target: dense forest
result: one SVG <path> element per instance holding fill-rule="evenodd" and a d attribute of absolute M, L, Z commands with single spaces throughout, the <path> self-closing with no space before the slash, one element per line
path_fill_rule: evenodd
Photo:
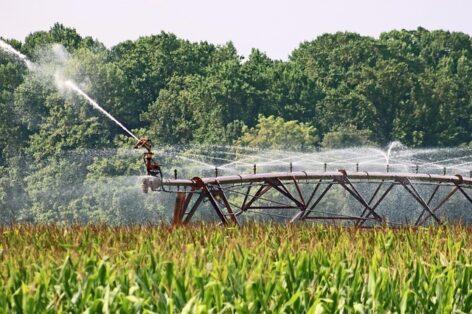
<path fill-rule="evenodd" d="M 77 97 L 65 97 L 46 74 L 59 66 L 105 108 L 139 135 L 146 135 L 159 145 L 178 145 L 195 144 L 240 145 L 267 148 L 307 149 L 311 147 L 333 148 L 349 145 L 385 145 L 395 139 L 410 147 L 457 146 L 472 146 L 472 39 L 464 33 L 419 29 L 411 31 L 402 30 L 383 33 L 377 39 L 353 33 L 324 34 L 311 41 L 304 42 L 291 53 L 287 61 L 273 60 L 255 48 L 247 58 L 239 55 L 232 43 L 217 45 L 206 42 L 189 42 L 167 32 L 123 42 L 109 49 L 95 39 L 82 36 L 72 29 L 56 23 L 49 31 L 33 32 L 22 41 L 3 39 L 39 65 L 40 70 L 30 73 L 22 62 L 0 50 L 0 199 L 1 219 L 5 222 L 15 221 L 87 220 L 83 213 L 97 220 L 104 219 L 102 190 L 92 186 L 93 193 L 85 193 L 81 182 L 102 180 L 111 174 L 140 172 L 140 164 L 86 156 L 89 150 L 132 146 L 133 141 L 125 137 L 121 129 L 101 116 Z M 141 212 L 132 218 L 125 199 L 114 204 L 115 219 L 145 220 L 150 218 Z M 67 193 L 60 187 L 64 185 L 74 186 Z M 153 215 L 150 205 L 137 204 L 143 208 L 149 207 L 149 215 Z M 72 152 L 84 158 L 67 158 Z"/>

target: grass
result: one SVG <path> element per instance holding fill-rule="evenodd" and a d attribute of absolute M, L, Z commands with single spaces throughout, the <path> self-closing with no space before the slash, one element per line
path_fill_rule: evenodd
<path fill-rule="evenodd" d="M 4 312 L 35 313 L 42 312 L 85 312 L 95 313 L 122 312 L 166 313 L 189 312 L 235 312 L 248 313 L 271 312 L 299 313 L 346 312 L 414 312 L 423 313 L 472 312 L 472 229 L 458 226 L 454 227 L 410 229 L 377 229 L 373 230 L 315 226 L 250 225 L 242 228 L 223 228 L 210 225 L 171 229 L 163 227 L 104 227 L 14 226 L 0 230 L 0 309 Z"/>

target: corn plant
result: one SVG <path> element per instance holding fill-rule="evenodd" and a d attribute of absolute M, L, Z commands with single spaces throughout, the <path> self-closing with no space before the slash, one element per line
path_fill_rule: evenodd
<path fill-rule="evenodd" d="M 254 224 L 238 228 L 224 228 L 212 225 L 199 225 L 173 229 L 162 226 L 109 227 L 105 226 L 37 226 L 19 225 L 0 229 L 0 308 L 3 312 L 29 313 L 84 312 L 93 313 L 128 312 L 147 313 L 305 313 L 412 313 L 472 313 L 472 229 L 458 226 L 412 229 L 361 229 L 306 225 L 292 226 Z"/>

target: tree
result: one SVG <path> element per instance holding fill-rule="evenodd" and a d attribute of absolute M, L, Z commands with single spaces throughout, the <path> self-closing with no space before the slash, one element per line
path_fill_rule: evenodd
<path fill-rule="evenodd" d="M 22 50 L 27 56 L 34 57 L 44 48 L 52 45 L 50 44 L 59 44 L 65 47 L 70 53 L 81 47 L 85 47 L 97 49 L 105 49 L 104 45 L 96 41 L 89 37 L 84 38 L 78 34 L 76 30 L 65 26 L 59 23 L 55 23 L 49 31 L 40 31 L 32 33 L 25 38 L 25 43 L 21 46 Z"/>
<path fill-rule="evenodd" d="M 23 64 L 17 61 L 11 56 L 0 50 L 0 135 L 0 167 L 4 165 L 11 152 L 15 150 L 22 138 L 23 130 L 17 118 L 14 114 L 14 92 L 22 82 L 25 72 L 25 68 Z M 15 46 L 20 47 L 21 45 L 15 42 L 9 42 Z"/>
<path fill-rule="evenodd" d="M 126 41 L 115 46 L 111 51 L 111 56 L 114 63 L 124 74 L 128 86 L 125 99 L 125 103 L 131 108 L 134 108 L 134 115 L 137 116 L 146 111 L 149 105 L 156 101 L 161 89 L 165 88 L 170 81 L 175 76 L 183 76 L 197 74 L 203 74 L 205 67 L 211 63 L 215 46 L 205 42 L 197 43 L 192 43 L 178 38 L 172 34 L 162 32 L 157 35 L 142 37 L 135 41 Z M 137 124 L 133 124 L 133 127 L 141 127 L 146 126 L 143 122 Z"/>
<path fill-rule="evenodd" d="M 96 51 L 85 48 L 80 48 L 74 52 L 63 68 L 64 76 L 75 81 L 89 96 L 95 100 L 107 111 L 130 128 L 135 128 L 140 124 L 139 117 L 140 111 L 133 107 L 133 103 L 128 101 L 130 91 L 128 83 L 123 71 L 117 64 L 109 61 L 109 52 L 100 50 Z M 104 129 L 110 130 L 111 137 L 109 138 L 110 142 L 116 134 L 122 134 L 123 130 L 115 125 L 116 124 L 97 112 L 90 110 L 89 113 L 99 117 Z M 88 104 L 84 106 L 90 108 Z"/>
<path fill-rule="evenodd" d="M 262 148 L 269 149 L 284 149 L 299 150 L 314 146 L 318 143 L 318 138 L 316 135 L 316 130 L 310 125 L 296 121 L 297 120 L 285 121 L 283 118 L 271 116 L 267 117 L 260 115 L 257 124 L 254 128 L 243 128 L 243 135 L 236 141 L 236 145 Z"/>
<path fill-rule="evenodd" d="M 221 135 L 235 132 L 235 120 L 247 125 L 253 125 L 259 109 L 257 105 L 258 95 L 254 87 L 246 83 L 241 66 L 241 62 L 232 45 L 227 45 L 218 49 L 212 57 L 220 61 L 205 68 L 206 75 L 197 75 L 175 76 L 170 80 L 167 87 L 161 90 L 158 98 L 142 116 L 143 120 L 149 123 L 152 136 L 165 143 L 176 143 L 183 144 L 193 142 L 201 143 L 226 144 L 233 140 Z M 228 126 L 232 131 L 225 131 Z"/>
<path fill-rule="evenodd" d="M 375 143 L 371 140 L 374 134 L 369 130 L 360 130 L 355 127 L 356 126 L 348 125 L 344 127 L 337 127 L 332 131 L 325 134 L 321 143 L 321 146 L 325 148 L 333 149 L 371 145 Z"/>

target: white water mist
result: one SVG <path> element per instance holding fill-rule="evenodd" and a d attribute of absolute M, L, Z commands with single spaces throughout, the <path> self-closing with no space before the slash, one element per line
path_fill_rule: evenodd
<path fill-rule="evenodd" d="M 341 149 L 317 150 L 300 152 L 277 150 L 263 150 L 255 151 L 251 148 L 218 146 L 195 146 L 162 148 L 156 151 L 157 158 L 165 164 L 164 170 L 165 176 L 173 177 L 173 169 L 177 169 L 180 178 L 198 176 L 214 176 L 217 167 L 219 175 L 231 175 L 245 173 L 253 173 L 255 164 L 257 173 L 268 172 L 288 171 L 292 169 L 296 171 L 328 171 L 334 171 L 341 169 L 352 171 L 385 172 L 388 167 L 390 172 L 418 172 L 433 174 L 460 174 L 468 177 L 472 168 L 472 150 L 467 148 L 411 149 L 398 142 L 390 144 L 385 150 L 373 147 L 356 147 Z"/>
<path fill-rule="evenodd" d="M 22 61 L 26 65 L 28 69 L 33 70 L 34 68 L 34 64 L 24 55 L 2 40 L 0 38 L 0 48 L 4 50 L 6 52 L 11 54 L 15 56 Z"/>

